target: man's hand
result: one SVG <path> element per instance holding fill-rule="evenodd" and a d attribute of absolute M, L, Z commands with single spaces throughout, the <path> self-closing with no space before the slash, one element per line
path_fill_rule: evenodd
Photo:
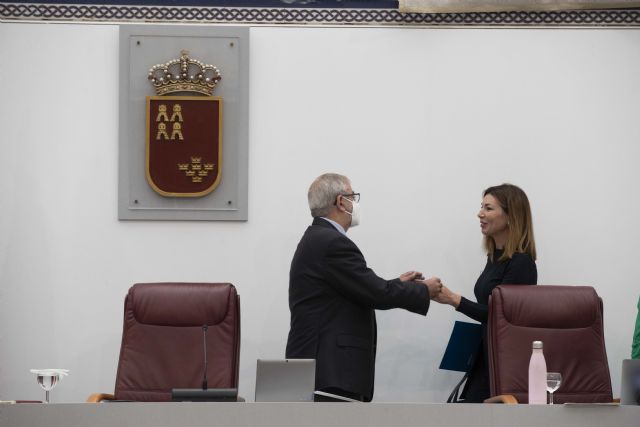
<path fill-rule="evenodd" d="M 452 306 L 456 308 L 459 306 L 461 299 L 461 295 L 457 294 L 453 292 L 445 286 L 442 286 L 441 292 L 436 296 L 434 300 L 439 303 L 443 304 L 447 304 Z"/>
<path fill-rule="evenodd" d="M 417 271 L 410 271 L 400 275 L 399 279 L 404 282 L 409 281 L 420 280 L 424 279 L 424 277 L 422 273 Z"/>
<path fill-rule="evenodd" d="M 437 298 L 443 286 L 439 277 L 433 277 L 428 279 L 422 280 L 416 280 L 426 286 L 428 290 L 430 299 Z"/>

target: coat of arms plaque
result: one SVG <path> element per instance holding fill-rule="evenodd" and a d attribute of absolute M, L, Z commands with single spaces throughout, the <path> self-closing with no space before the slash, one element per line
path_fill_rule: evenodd
<path fill-rule="evenodd" d="M 189 57 L 189 53 L 183 50 L 179 59 L 175 59 L 163 64 L 156 65 L 150 69 L 148 77 L 156 91 L 156 96 L 146 97 L 146 175 L 148 183 L 158 194 L 168 197 L 201 197 L 213 192 L 220 182 L 222 162 L 222 98 L 211 95 L 216 85 L 221 79 L 221 75 L 217 67 L 203 63 Z"/>

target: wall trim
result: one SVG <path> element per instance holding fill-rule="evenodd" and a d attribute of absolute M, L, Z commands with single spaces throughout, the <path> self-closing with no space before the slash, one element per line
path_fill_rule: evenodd
<path fill-rule="evenodd" d="M 465 13 L 402 13 L 395 9 L 319 8 L 250 8 L 228 7 L 98 5 L 10 3 L 0 3 L 0 20 L 7 20 L 107 22 L 202 23 L 289 25 L 372 25 L 397 26 L 511 27 L 640 27 L 640 9 L 579 10 L 563 11 L 524 11 Z"/>

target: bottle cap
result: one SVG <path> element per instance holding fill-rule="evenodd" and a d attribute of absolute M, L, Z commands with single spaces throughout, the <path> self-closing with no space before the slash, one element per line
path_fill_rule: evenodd
<path fill-rule="evenodd" d="M 541 341 L 533 341 L 532 348 L 535 349 L 542 349 L 543 347 L 543 342 Z"/>

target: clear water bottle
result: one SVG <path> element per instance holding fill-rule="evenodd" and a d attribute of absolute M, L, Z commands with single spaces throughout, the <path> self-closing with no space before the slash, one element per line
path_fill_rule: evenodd
<path fill-rule="evenodd" d="M 547 376 L 546 362 L 543 353 L 543 345 L 542 341 L 533 341 L 532 348 L 532 353 L 529 365 L 528 382 L 528 404 L 547 404 L 546 387 L 546 374 Z"/>

